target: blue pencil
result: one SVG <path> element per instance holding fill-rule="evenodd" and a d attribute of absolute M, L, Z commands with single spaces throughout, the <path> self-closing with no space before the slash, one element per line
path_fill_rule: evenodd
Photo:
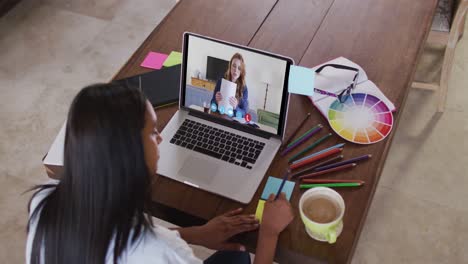
<path fill-rule="evenodd" d="M 331 147 L 325 149 L 314 153 L 310 155 L 304 157 L 300 159 L 293 161 L 292 164 L 294 164 L 302 161 L 320 154 L 332 149 L 337 148 L 342 148 L 345 144 L 346 143 L 342 143 L 335 145 Z"/>
<path fill-rule="evenodd" d="M 286 181 L 288 178 L 290 171 L 289 167 L 287 171 L 286 171 L 281 184 L 279 189 L 275 197 L 275 201 L 278 198 L 284 186 Z"/>

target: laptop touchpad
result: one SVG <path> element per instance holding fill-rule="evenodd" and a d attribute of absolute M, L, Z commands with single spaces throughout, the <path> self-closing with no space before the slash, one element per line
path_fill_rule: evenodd
<path fill-rule="evenodd" d="M 219 166 L 216 162 L 194 156 L 189 156 L 185 161 L 183 165 L 179 171 L 179 175 L 184 177 L 188 179 L 195 184 L 200 183 L 207 184 L 211 182 L 213 178 L 218 172 Z"/>

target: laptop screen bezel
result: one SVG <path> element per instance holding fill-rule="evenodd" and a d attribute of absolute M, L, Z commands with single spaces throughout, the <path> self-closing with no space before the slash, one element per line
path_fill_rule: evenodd
<path fill-rule="evenodd" d="M 183 51 L 181 72 L 180 93 L 179 108 L 192 112 L 197 112 L 197 115 L 233 128 L 254 134 L 262 136 L 266 135 L 276 137 L 284 138 L 285 129 L 289 102 L 288 79 L 291 65 L 295 65 L 293 59 L 291 58 L 279 55 L 237 44 L 189 32 L 184 32 L 183 39 L 183 44 L 182 51 Z M 185 106 L 186 85 L 187 79 L 187 66 L 189 38 L 189 36 L 196 37 L 245 50 L 278 59 L 285 61 L 286 65 L 280 111 L 279 116 L 279 121 L 277 130 L 277 134 L 272 133 L 258 128 L 254 128 L 246 125 L 219 117 L 215 117 L 211 114 L 189 108 Z"/>

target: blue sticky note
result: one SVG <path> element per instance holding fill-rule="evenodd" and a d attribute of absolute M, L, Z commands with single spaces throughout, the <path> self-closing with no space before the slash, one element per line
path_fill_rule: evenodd
<path fill-rule="evenodd" d="M 270 176 L 268 179 L 260 199 L 267 200 L 269 196 L 272 192 L 275 196 L 276 195 L 279 189 L 282 182 L 282 179 Z M 294 182 L 290 181 L 286 181 L 282 190 L 286 195 L 287 200 L 290 200 L 295 184 Z"/>
<path fill-rule="evenodd" d="M 315 72 L 311 69 L 299 66 L 291 65 L 288 82 L 288 89 L 290 93 L 312 96 L 314 87 Z"/>

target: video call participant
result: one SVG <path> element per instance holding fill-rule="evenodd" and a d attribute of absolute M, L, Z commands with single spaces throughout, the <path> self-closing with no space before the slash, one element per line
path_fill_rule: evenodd
<path fill-rule="evenodd" d="M 64 166 L 60 181 L 37 186 L 29 205 L 30 214 L 26 247 L 26 264 L 55 264 L 59 263 L 76 264 L 88 263 L 125 264 L 140 263 L 201 264 L 202 260 L 197 258 L 187 243 L 204 246 L 218 251 L 205 260 L 205 264 L 250 263 L 250 258 L 243 245 L 229 242 L 228 239 L 237 234 L 258 229 L 258 241 L 254 264 L 272 263 L 279 235 L 293 219 L 292 209 L 283 192 L 276 201 L 273 194 L 266 203 L 261 226 L 253 215 L 243 214 L 240 208 L 215 217 L 203 225 L 179 228 L 171 230 L 153 223 L 151 216 L 146 213 L 147 206 L 151 201 L 151 189 L 154 184 L 160 155 L 158 146 L 163 140 L 157 129 L 157 117 L 151 104 L 138 89 L 117 83 L 90 85 L 79 92 L 73 101 L 67 119 L 64 149 Z"/>
<path fill-rule="evenodd" d="M 223 78 L 237 84 L 236 93 L 235 97 L 229 98 L 229 102 L 233 109 L 233 115 L 239 117 L 243 118 L 248 111 L 249 107 L 248 98 L 248 91 L 245 78 L 246 72 L 244 60 L 241 54 L 235 53 L 230 60 L 229 66 Z M 223 98 L 220 91 L 222 79 L 219 79 L 216 84 L 211 103 L 216 103 L 217 107 Z"/>

